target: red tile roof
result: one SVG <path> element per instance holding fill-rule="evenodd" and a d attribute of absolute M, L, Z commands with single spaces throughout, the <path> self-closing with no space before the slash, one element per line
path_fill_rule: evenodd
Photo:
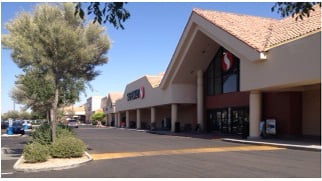
<path fill-rule="evenodd" d="M 123 97 L 123 93 L 109 93 L 110 98 L 112 103 L 113 103 L 117 102 L 115 101 L 122 98 Z"/>
<path fill-rule="evenodd" d="M 146 77 L 152 88 L 158 87 L 159 86 L 161 81 L 163 77 L 163 74 L 159 74 L 161 75 L 153 75 L 155 76 L 150 75 L 146 75 Z"/>
<path fill-rule="evenodd" d="M 289 17 L 279 20 L 267 18 L 245 15 L 231 13 L 206 10 L 194 9 L 193 12 L 200 16 L 204 18 L 208 21 L 239 39 L 241 41 L 253 48 L 261 52 L 269 49 L 275 46 L 282 44 L 286 42 L 306 35 L 312 32 L 321 31 L 321 9 L 318 5 L 314 7 L 316 11 L 311 11 L 309 18 L 303 18 L 303 20 L 299 19 L 296 22 L 295 18 Z"/>
<path fill-rule="evenodd" d="M 310 14 L 309 18 L 304 17 L 302 21 L 299 17 L 297 21 L 296 22 L 295 18 L 289 17 L 283 19 L 273 24 L 270 37 L 268 40 L 267 44 L 267 48 L 282 44 L 285 42 L 307 35 L 313 32 L 320 31 L 321 31 L 321 9 L 319 6 L 315 6 L 315 11 L 311 11 Z"/>

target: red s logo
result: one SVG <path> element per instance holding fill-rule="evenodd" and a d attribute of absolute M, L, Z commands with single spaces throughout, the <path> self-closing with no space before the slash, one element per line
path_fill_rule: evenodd
<path fill-rule="evenodd" d="M 140 90 L 140 98 L 143 99 L 144 97 L 144 87 L 141 87 Z"/>
<path fill-rule="evenodd" d="M 222 70 L 226 72 L 227 71 L 232 67 L 233 63 L 233 57 L 232 53 L 228 52 L 224 52 L 221 60 Z"/>

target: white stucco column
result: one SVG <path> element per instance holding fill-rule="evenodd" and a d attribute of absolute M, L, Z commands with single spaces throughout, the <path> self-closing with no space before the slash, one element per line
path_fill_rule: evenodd
<path fill-rule="evenodd" d="M 141 118 L 140 109 L 137 109 L 136 112 L 137 112 L 136 117 L 137 115 L 137 119 L 136 122 L 137 120 L 136 127 L 137 129 L 141 129 Z"/>
<path fill-rule="evenodd" d="M 128 111 L 126 111 L 126 128 L 129 128 L 130 120 L 129 122 L 130 116 L 130 112 Z"/>
<path fill-rule="evenodd" d="M 108 116 L 108 121 L 107 125 L 111 126 L 112 118 L 112 113 L 109 113 Z"/>
<path fill-rule="evenodd" d="M 202 70 L 198 70 L 197 73 L 197 124 L 199 124 L 201 130 L 204 130 L 204 126 L 203 122 L 204 108 L 203 101 L 204 97 L 203 92 L 203 72 Z"/>
<path fill-rule="evenodd" d="M 119 127 L 120 125 L 120 112 L 116 113 L 115 127 Z"/>
<path fill-rule="evenodd" d="M 176 104 L 172 104 L 171 107 L 171 131 L 174 132 L 175 132 L 175 124 L 178 120 L 178 105 Z"/>
<path fill-rule="evenodd" d="M 154 123 L 156 120 L 156 112 L 155 107 L 151 107 L 151 123 Z"/>
<path fill-rule="evenodd" d="M 156 123 L 156 111 L 155 107 L 151 107 L 151 129 L 155 129 Z"/>
<path fill-rule="evenodd" d="M 250 101 L 249 123 L 249 136 L 252 137 L 258 137 L 260 136 L 259 125 L 261 118 L 261 106 L 262 102 L 261 97 L 261 93 L 256 91 L 257 92 L 251 92 L 250 95 Z"/>

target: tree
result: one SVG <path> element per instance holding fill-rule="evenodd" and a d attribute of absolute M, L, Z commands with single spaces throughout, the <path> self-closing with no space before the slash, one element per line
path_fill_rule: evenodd
<path fill-rule="evenodd" d="M 29 112 L 25 111 L 21 111 L 19 114 L 19 118 L 23 120 L 27 120 L 31 119 L 31 114 Z"/>
<path fill-rule="evenodd" d="M 310 11 L 314 11 L 314 10 L 313 6 L 317 4 L 321 7 L 321 2 L 277 2 L 271 9 L 272 13 L 277 7 L 277 13 L 281 14 L 282 17 L 285 17 L 291 15 L 297 20 L 298 18 L 303 19 L 303 17 L 309 17 L 310 15 Z"/>
<path fill-rule="evenodd" d="M 101 121 L 104 119 L 105 115 L 103 112 L 99 111 L 95 112 L 95 113 L 91 115 L 91 120 L 98 121 L 98 125 L 101 125 Z"/>
<path fill-rule="evenodd" d="M 31 111 L 30 115 L 31 113 L 31 119 L 34 120 L 44 119 L 46 117 L 46 113 L 44 112 L 35 111 Z"/>
<path fill-rule="evenodd" d="M 33 14 L 21 13 L 17 18 L 6 24 L 6 28 L 10 34 L 2 35 L 2 42 L 5 47 L 12 49 L 12 55 L 13 60 L 23 71 L 26 75 L 31 72 L 38 72 L 44 78 L 48 85 L 53 90 L 49 90 L 50 110 L 50 118 L 52 133 L 52 141 L 55 141 L 56 115 L 60 96 L 67 97 L 71 95 L 78 97 L 78 89 L 74 87 L 83 87 L 101 73 L 94 68 L 106 63 L 107 59 L 106 54 L 110 46 L 110 42 L 103 28 L 96 24 L 91 23 L 85 24 L 78 16 L 74 16 L 74 5 L 71 3 L 64 3 L 57 6 L 51 6 L 47 4 L 41 4 L 35 7 Z"/>
<path fill-rule="evenodd" d="M 102 121 L 104 119 L 105 115 L 103 112 L 98 111 L 96 112 L 93 114 L 92 113 L 91 119 L 93 120 Z"/>
<path fill-rule="evenodd" d="M 11 91 L 10 97 L 16 102 L 25 106 L 24 109 L 29 109 L 29 108 L 34 111 L 42 112 L 46 112 L 47 114 L 48 119 L 49 117 L 49 113 L 51 106 L 51 97 L 53 97 L 54 93 L 54 91 L 52 85 L 51 85 L 49 80 L 42 76 L 42 73 L 38 73 L 33 71 L 29 71 L 24 74 L 18 76 L 16 82 L 15 81 L 15 86 Z"/>
<path fill-rule="evenodd" d="M 25 105 L 24 109 L 30 109 L 34 111 L 47 112 L 47 118 L 51 117 L 49 115 L 52 101 L 51 98 L 54 94 L 54 90 L 50 84 L 50 80 L 43 76 L 41 72 L 28 71 L 24 74 L 18 76 L 16 81 L 15 86 L 11 91 L 10 97 L 16 102 L 20 104 Z M 59 97 L 59 106 L 64 106 L 68 105 L 73 104 L 77 101 L 79 101 L 79 92 L 85 92 L 85 87 L 82 81 L 75 81 L 71 82 L 69 81 L 65 81 L 61 89 Z"/>
<path fill-rule="evenodd" d="M 103 3 L 97 2 L 91 2 L 87 9 L 87 15 L 94 14 L 94 18 L 93 23 L 97 22 L 101 24 L 103 19 L 103 23 L 109 22 L 117 29 L 119 28 L 124 29 L 123 23 L 130 17 L 130 13 L 123 6 L 128 3 L 118 2 L 107 2 Z M 277 13 L 281 14 L 282 17 L 285 17 L 291 15 L 297 20 L 298 18 L 303 19 L 303 17 L 309 17 L 310 11 L 314 10 L 313 6 L 317 4 L 321 7 L 321 2 L 278 2 L 270 9 L 273 13 L 277 8 Z M 82 2 L 77 2 L 75 8 L 75 15 L 79 15 L 84 20 L 85 12 L 82 7 Z"/>
<path fill-rule="evenodd" d="M 119 28 L 124 29 L 123 23 L 130 17 L 130 15 L 129 11 L 124 8 L 123 6 L 128 3 L 118 2 L 106 2 L 101 4 L 100 2 L 91 2 L 89 6 L 88 4 L 87 10 L 87 14 L 89 15 L 93 13 L 94 14 L 94 18 L 93 23 L 98 22 L 99 24 L 108 22 L 110 23 L 117 29 Z M 75 15 L 79 15 L 83 20 L 84 18 L 85 13 L 82 7 L 82 2 L 77 2 L 75 8 Z"/>
<path fill-rule="evenodd" d="M 19 112 L 14 110 L 10 111 L 7 112 L 2 114 L 2 116 L 1 116 L 3 120 L 9 119 L 10 118 L 15 120 L 19 118 Z"/>

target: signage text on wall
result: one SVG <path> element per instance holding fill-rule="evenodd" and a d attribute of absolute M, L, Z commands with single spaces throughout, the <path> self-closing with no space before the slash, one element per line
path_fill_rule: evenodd
<path fill-rule="evenodd" d="M 144 97 L 144 87 L 142 87 L 140 88 L 135 90 L 128 93 L 127 96 L 127 100 L 129 101 L 134 100 L 139 98 L 143 99 Z"/>

